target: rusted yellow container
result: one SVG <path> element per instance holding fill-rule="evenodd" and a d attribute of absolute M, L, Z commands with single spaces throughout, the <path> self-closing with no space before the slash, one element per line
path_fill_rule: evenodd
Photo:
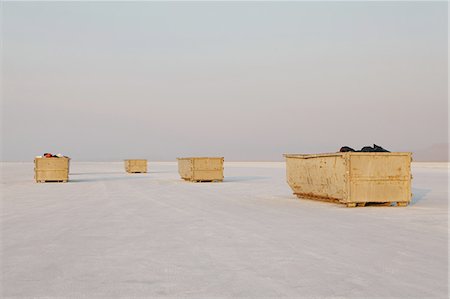
<path fill-rule="evenodd" d="M 130 159 L 128 160 L 124 160 L 124 164 L 126 172 L 131 173 L 146 173 L 147 171 L 147 160 L 143 159 Z"/>
<path fill-rule="evenodd" d="M 347 152 L 345 153 L 317 154 L 308 155 L 300 154 L 285 154 L 286 161 L 287 181 L 296 196 L 303 198 L 336 201 L 351 207 L 358 205 L 363 206 L 367 203 L 390 203 L 394 202 L 399 206 L 407 206 L 411 199 L 411 163 L 412 157 L 411 153 L 399 152 L 388 153 L 358 152 Z"/>
<path fill-rule="evenodd" d="M 202 182 L 223 181 L 224 178 L 223 173 L 223 169 L 224 157 L 189 157 L 187 158 L 177 158 L 178 162 L 178 170 L 180 175 L 184 180 L 196 182 Z"/>
<path fill-rule="evenodd" d="M 35 158 L 34 161 L 35 178 L 36 182 L 67 182 L 69 178 L 69 164 L 70 158 L 64 157 L 59 158 L 55 157 L 49 158 Z"/>

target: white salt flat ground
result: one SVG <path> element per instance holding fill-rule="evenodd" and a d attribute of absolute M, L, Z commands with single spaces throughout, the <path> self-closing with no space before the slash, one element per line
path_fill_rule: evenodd
<path fill-rule="evenodd" d="M 71 164 L 71 182 L 64 184 L 53 183 L 37 184 L 33 182 L 33 165 L 29 163 L 2 163 L 1 242 L 2 298 L 37 297 L 89 298 L 140 297 L 178 297 L 201 298 L 224 297 L 369 298 L 447 298 L 448 293 L 448 164 L 429 164 L 415 163 L 413 167 L 413 203 L 406 208 L 382 207 L 347 208 L 342 205 L 297 199 L 286 184 L 284 163 L 225 163 L 225 182 L 196 184 L 180 181 L 175 163 L 149 163 L 149 174 L 124 174 L 122 163 L 75 163 Z"/>

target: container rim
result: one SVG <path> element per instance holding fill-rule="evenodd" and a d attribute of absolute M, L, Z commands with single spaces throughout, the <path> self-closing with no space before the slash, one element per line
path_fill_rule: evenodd
<path fill-rule="evenodd" d="M 189 159 L 224 159 L 224 157 L 177 157 L 176 159 L 178 160 Z"/>
<path fill-rule="evenodd" d="M 286 158 L 301 158 L 305 159 L 319 157 L 341 156 L 347 155 L 364 156 L 411 156 L 413 152 L 339 152 L 337 153 L 330 153 L 308 154 L 284 154 L 282 155 Z"/>
<path fill-rule="evenodd" d="M 147 161 L 147 159 L 126 159 L 123 161 Z"/>
<path fill-rule="evenodd" d="M 69 160 L 72 158 L 68 157 L 35 157 L 34 160 L 41 159 L 58 159 L 62 160 L 65 159 Z"/>

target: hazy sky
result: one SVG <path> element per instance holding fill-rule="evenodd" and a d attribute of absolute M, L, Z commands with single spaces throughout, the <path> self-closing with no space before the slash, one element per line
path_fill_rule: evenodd
<path fill-rule="evenodd" d="M 447 46 L 447 2 L 284 2 L 135 2 L 131 3 L 111 2 L 4 2 L 2 12 L 2 160 L 30 160 L 46 151 L 67 154 L 77 161 L 103 161 L 139 157 L 155 160 L 173 160 L 178 156 L 205 155 L 225 156 L 225 160 L 281 160 L 283 153 L 333 152 L 346 145 L 358 148 L 376 143 L 394 151 L 416 151 L 438 143 L 448 143 Z"/>

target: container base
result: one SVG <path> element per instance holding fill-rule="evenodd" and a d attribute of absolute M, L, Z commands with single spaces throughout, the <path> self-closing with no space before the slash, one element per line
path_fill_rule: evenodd
<path fill-rule="evenodd" d="M 298 198 L 303 199 L 321 201 L 330 202 L 340 204 L 345 204 L 348 208 L 371 206 L 393 206 L 394 202 L 396 207 L 404 207 L 408 206 L 409 202 L 388 201 L 384 202 L 345 202 L 335 198 L 325 197 L 308 194 L 296 193 L 294 193 Z"/>
<path fill-rule="evenodd" d="M 182 179 L 189 182 L 202 183 L 206 183 L 210 182 L 208 183 L 219 182 L 223 182 L 223 178 L 222 180 L 217 179 L 216 181 L 216 179 L 212 180 L 198 180 L 186 178 L 184 178 Z"/>
<path fill-rule="evenodd" d="M 36 183 L 66 183 L 69 181 L 67 180 L 37 180 Z"/>

